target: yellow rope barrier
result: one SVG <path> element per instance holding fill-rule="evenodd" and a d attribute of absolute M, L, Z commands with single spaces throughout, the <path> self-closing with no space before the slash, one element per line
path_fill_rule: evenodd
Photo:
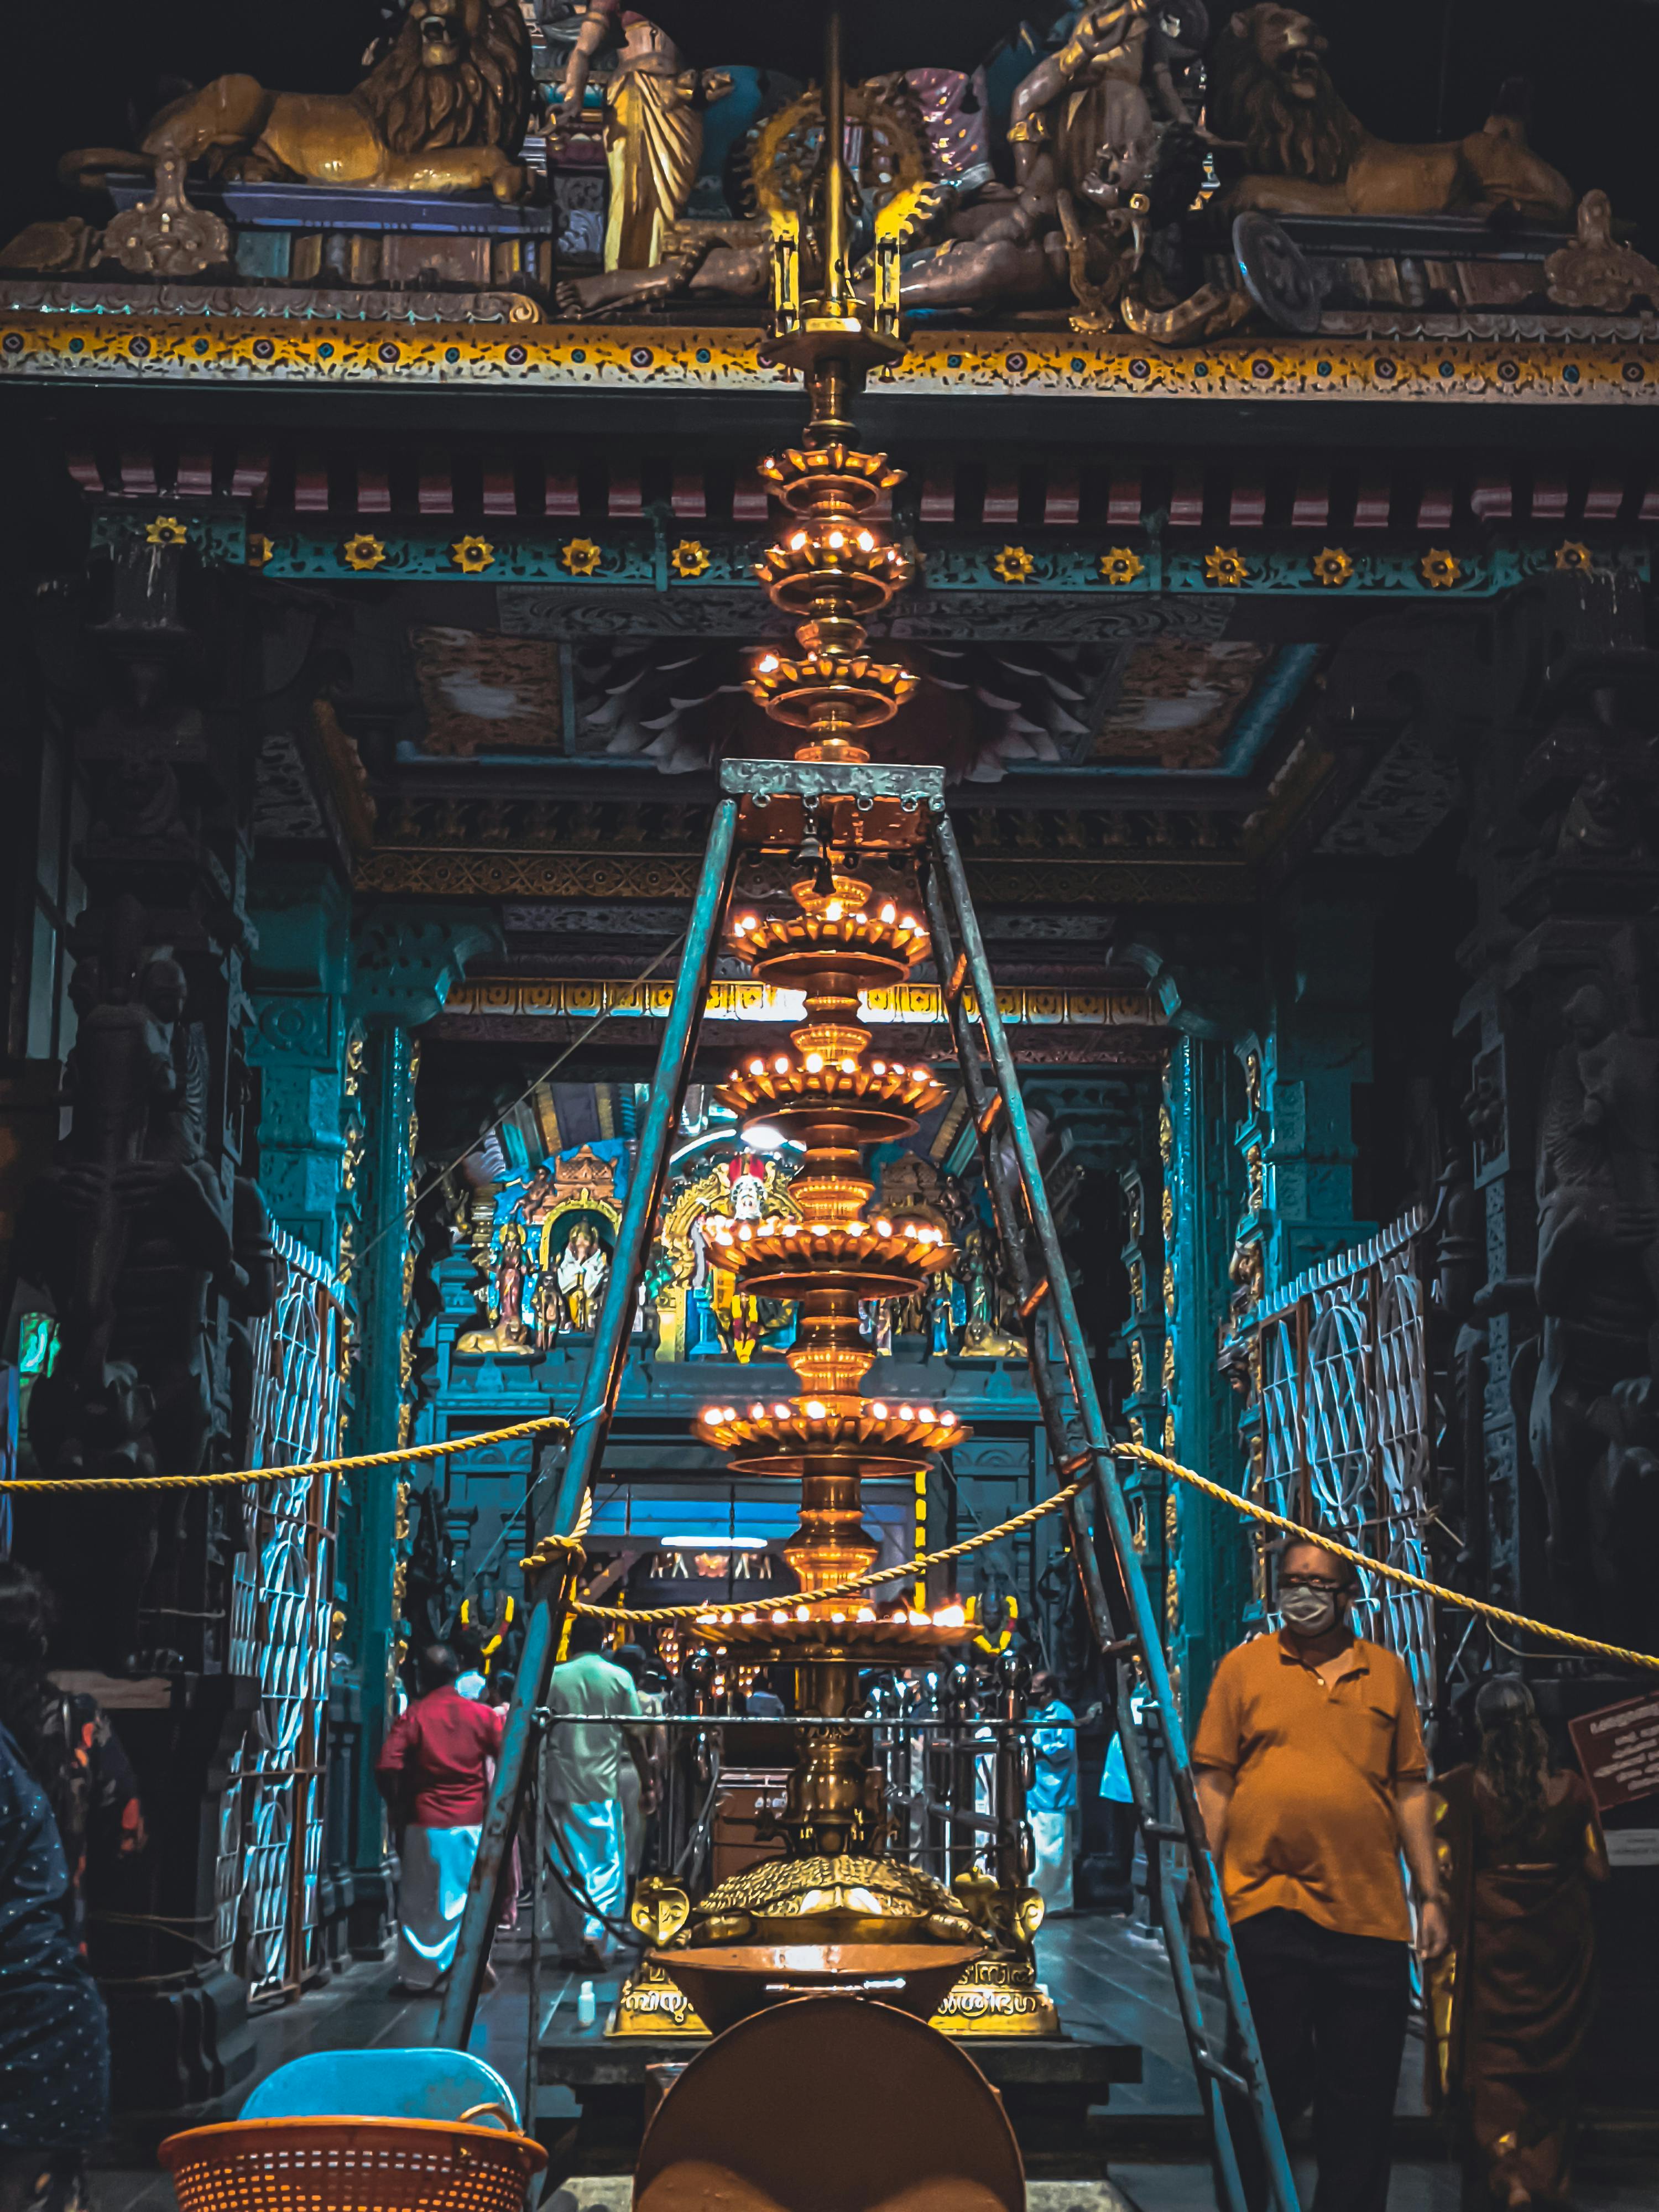
<path fill-rule="evenodd" d="M 1122 1443 L 1109 1447 L 1111 1456 L 1150 1464 L 1262 1524 L 1314 1543 L 1372 1574 L 1452 1606 L 1585 1653 L 1659 1672 L 1659 1657 L 1579 1635 L 1448 1588 L 1376 1559 L 1242 1497 L 1173 1459 L 1142 1445 Z M 1067 1504 L 1086 1484 L 1085 1477 L 995 1528 L 943 1550 L 921 1554 L 901 1565 L 872 1571 L 811 1594 L 813 1601 L 855 1594 L 889 1581 L 906 1579 L 930 1567 L 962 1557 L 1024 1528 Z M 626 1624 L 653 1625 L 706 1618 L 719 1609 L 706 1604 L 633 1610 L 577 1603 L 574 1610 L 588 1616 Z"/>
<path fill-rule="evenodd" d="M 811 1601 L 815 1603 L 868 1589 L 890 1581 L 907 1579 L 930 1567 L 964 1556 L 1030 1525 L 1064 1506 L 1085 1486 L 1080 1480 L 995 1528 L 938 1551 L 921 1554 L 899 1565 L 881 1568 L 810 1593 Z M 576 1602 L 574 1610 L 586 1616 L 625 1623 L 649 1625 L 706 1618 L 721 1609 L 705 1604 L 634 1610 Z"/>
<path fill-rule="evenodd" d="M 0 1480 L 0 1491 L 53 1494 L 82 1492 L 119 1492 L 252 1484 L 286 1480 L 301 1475 L 413 1462 L 469 1452 L 490 1445 L 550 1431 L 569 1432 L 570 1424 L 563 1417 L 550 1416 L 538 1417 L 470 1437 L 380 1452 L 302 1462 L 269 1468 L 191 1474 L 118 1477 L 15 1478 Z"/>
<path fill-rule="evenodd" d="M 1113 1456 L 1139 1461 L 1156 1468 L 1259 1522 L 1310 1542 L 1384 1579 L 1458 1607 L 1583 1652 L 1659 1672 L 1659 1657 L 1587 1638 L 1437 1584 L 1409 1571 L 1379 1560 L 1249 1500 L 1167 1456 L 1142 1445 L 1116 1443 L 1109 1448 Z"/>
<path fill-rule="evenodd" d="M 1583 1636 L 1448 1588 L 1377 1559 L 1253 1502 L 1146 1445 L 1117 1443 L 1108 1448 L 1112 1457 L 1146 1463 L 1265 1526 L 1316 1544 L 1374 1575 L 1448 1604 L 1579 1651 L 1659 1673 L 1659 1657 Z M 471 1437 L 267 1468 L 182 1475 L 0 1479 L 0 1491 L 44 1494 L 127 1492 L 256 1484 L 311 1474 L 434 1460 L 550 1431 L 569 1433 L 570 1423 L 561 1416 L 535 1417 Z M 1087 1484 L 1085 1477 L 1004 1522 L 948 1547 L 917 1555 L 898 1565 L 875 1570 L 811 1593 L 813 1602 L 855 1595 L 961 1558 L 1030 1526 L 1068 1504 Z M 705 1604 L 634 1609 L 575 1602 L 578 1613 L 623 1624 L 653 1625 L 707 1618 L 715 1608 Z"/>

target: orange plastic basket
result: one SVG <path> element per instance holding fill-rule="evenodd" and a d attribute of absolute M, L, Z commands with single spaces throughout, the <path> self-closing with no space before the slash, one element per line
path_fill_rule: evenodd
<path fill-rule="evenodd" d="M 546 2163 L 546 2152 L 534 2140 L 489 2126 L 439 2121 L 307 2116 L 220 2124 L 185 2131 L 161 2142 L 157 2156 L 172 2178 L 181 2212 L 523 2212 L 526 2185 Z"/>

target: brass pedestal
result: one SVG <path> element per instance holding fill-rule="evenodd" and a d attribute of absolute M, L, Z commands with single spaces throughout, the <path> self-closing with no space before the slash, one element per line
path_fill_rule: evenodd
<path fill-rule="evenodd" d="M 903 1861 L 849 1855 L 763 1861 L 719 1885 L 696 1905 L 675 1886 L 649 1878 L 640 1885 L 633 1911 L 634 1924 L 665 1951 L 752 1945 L 757 1952 L 857 1944 L 957 1946 L 977 1940 L 988 1946 L 955 1982 L 932 2016 L 934 2027 L 954 2037 L 1058 2034 L 1059 2015 L 1037 1978 L 1030 1945 L 1041 1918 L 1041 1900 L 1027 1891 L 1009 1900 L 982 1875 L 965 1876 L 955 1892 Z M 608 2035 L 706 2037 L 710 2031 L 662 1965 L 648 1958 L 624 1984 Z"/>

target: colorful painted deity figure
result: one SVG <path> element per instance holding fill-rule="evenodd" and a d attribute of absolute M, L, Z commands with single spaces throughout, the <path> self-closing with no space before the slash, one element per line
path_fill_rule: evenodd
<path fill-rule="evenodd" d="M 734 1287 L 736 1278 L 731 1271 L 708 1267 L 702 1218 L 693 1228 L 699 1276 L 693 1287 L 704 1291 L 724 1348 L 744 1364 L 752 1358 L 762 1338 L 764 1322 L 781 1317 L 781 1310 L 763 1315 L 763 1308 L 772 1308 L 775 1303 L 741 1294 Z M 765 1212 L 765 1163 L 741 1153 L 725 1164 L 730 1197 L 729 1217 L 739 1222 L 761 1220 Z"/>
<path fill-rule="evenodd" d="M 509 1222 L 502 1231 L 494 1274 L 492 1314 L 502 1346 L 518 1347 L 525 1344 L 529 1334 L 523 1316 L 527 1273 L 524 1229 L 518 1222 Z"/>
<path fill-rule="evenodd" d="M 456 1347 L 461 1352 L 510 1352 L 529 1357 L 552 1348 L 563 1335 L 591 1334 L 610 1270 L 610 1252 L 619 1223 L 627 1170 L 627 1146 L 620 1140 L 600 1140 L 511 1173 L 495 1185 L 487 1216 L 472 1215 L 474 1247 L 482 1277 L 477 1293 L 493 1326 L 463 1333 Z"/>
<path fill-rule="evenodd" d="M 788 1174 L 779 1158 L 739 1152 L 711 1164 L 671 1190 L 664 1215 L 661 1245 L 667 1279 L 656 1297 L 662 1328 L 660 1358 L 736 1358 L 746 1363 L 763 1347 L 785 1344 L 793 1325 L 790 1309 L 775 1302 L 736 1295 L 731 1272 L 709 1266 L 705 1243 L 705 1222 L 711 1217 L 739 1221 L 799 1214 L 788 1194 Z"/>
<path fill-rule="evenodd" d="M 594 1229 L 586 1221 L 578 1220 L 572 1228 L 555 1274 L 562 1314 L 562 1328 L 575 1334 L 591 1334 L 596 1324 L 599 1303 L 610 1274 L 610 1260 Z"/>

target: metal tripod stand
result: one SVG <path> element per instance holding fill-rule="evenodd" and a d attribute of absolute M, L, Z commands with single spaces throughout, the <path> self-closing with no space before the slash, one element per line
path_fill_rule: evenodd
<path fill-rule="evenodd" d="M 941 769 L 857 762 L 726 761 L 604 1300 L 550 1521 L 555 1537 L 572 1540 L 605 1446 L 642 1275 L 740 843 L 791 852 L 835 809 L 837 835 L 867 848 L 908 849 L 921 866 L 933 951 L 1003 1247 L 1013 1280 L 1052 1455 L 1064 1478 L 1089 1474 L 1091 1486 L 1066 1509 L 1091 1620 L 1103 1655 L 1139 1668 L 1167 1760 L 1178 1819 L 1164 1820 L 1130 1711 L 1130 1666 L 1117 1665 L 1119 1727 L 1138 1822 L 1163 1877 L 1157 1884 L 1168 1955 L 1213 2149 L 1218 2192 L 1228 2212 L 1245 2212 L 1243 2189 L 1222 2093 L 1230 2089 L 1257 2138 L 1273 2212 L 1297 2212 L 1297 2201 L 1194 1785 L 1184 1733 L 1160 1643 L 1156 1612 L 1141 1573 L 1078 1316 L 959 852 L 945 807 Z M 535 1711 L 544 1704 L 580 1553 L 572 1541 L 555 1547 L 535 1592 L 506 1732 L 437 2033 L 441 2044 L 463 2048 L 470 2036 L 532 1753 Z M 1214 1935 L 1226 2027 L 1220 2050 L 1206 2023 L 1169 1863 L 1174 1849 L 1184 1846 Z"/>

